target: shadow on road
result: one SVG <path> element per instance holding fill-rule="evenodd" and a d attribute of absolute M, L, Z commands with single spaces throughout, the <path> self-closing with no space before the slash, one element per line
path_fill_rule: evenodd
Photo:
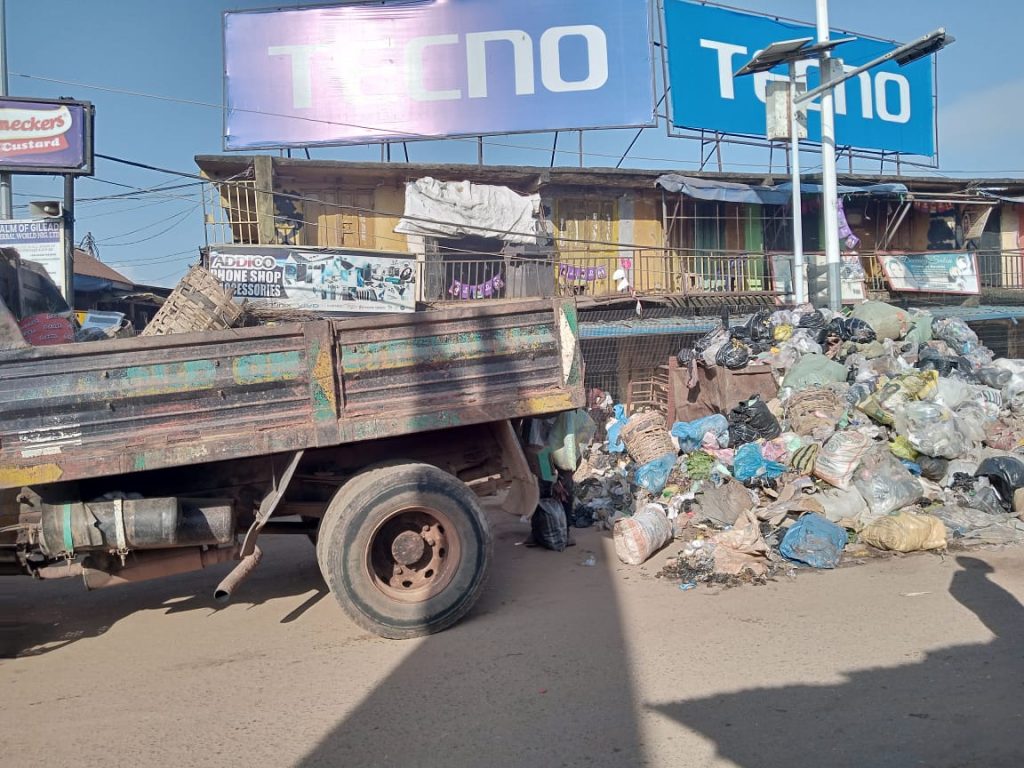
<path fill-rule="evenodd" d="M 599 549 L 597 567 L 581 566 L 581 558 L 600 543 L 597 531 L 581 532 L 579 545 L 560 553 L 515 546 L 525 536 L 521 527 L 500 524 L 495 527 L 495 563 L 490 584 L 474 611 L 456 627 L 423 640 L 390 675 L 299 764 L 308 768 L 332 766 L 534 766 L 629 766 L 642 764 L 634 692 L 611 564 Z"/>
<path fill-rule="evenodd" d="M 230 563 L 191 573 L 88 593 L 77 578 L 30 585 L 27 578 L 11 577 L 0 582 L 0 658 L 36 656 L 56 651 L 80 640 L 102 635 L 119 621 L 138 611 L 161 610 L 167 615 L 192 611 L 205 611 L 212 614 L 225 606 L 213 600 L 213 589 L 234 564 Z M 240 587 L 231 604 L 254 606 L 315 590 L 307 600 L 281 618 L 281 624 L 294 621 L 328 594 L 316 563 L 311 545 L 305 537 L 271 537 L 264 562 L 249 581 Z"/>
<path fill-rule="evenodd" d="M 852 672 L 844 684 L 825 686 L 800 685 L 748 691 L 657 706 L 652 709 L 715 742 L 720 756 L 743 768 L 790 768 L 797 766 L 900 768 L 913 767 L 1024 766 L 1024 609 L 1013 596 L 988 578 L 993 569 L 976 558 L 958 557 L 962 569 L 955 574 L 949 592 L 984 623 L 996 637 L 990 644 L 952 647 L 929 653 L 923 662 L 898 667 Z M 801 655 L 814 656 L 817 648 L 792 648 L 793 663 L 798 666 Z M 878 631 L 900 633 L 899 623 Z M 862 661 L 851 657 L 849 667 Z"/>

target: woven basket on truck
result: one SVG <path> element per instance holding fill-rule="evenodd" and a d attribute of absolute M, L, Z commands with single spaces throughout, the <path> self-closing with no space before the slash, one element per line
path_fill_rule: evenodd
<path fill-rule="evenodd" d="M 237 323 L 243 312 L 243 307 L 233 302 L 233 293 L 222 285 L 218 279 L 201 266 L 193 266 L 181 281 L 140 335 L 146 336 L 228 329 Z"/>
<path fill-rule="evenodd" d="M 670 453 L 676 453 L 663 416 L 655 411 L 633 415 L 621 430 L 620 437 L 632 459 L 639 464 L 646 464 Z"/>

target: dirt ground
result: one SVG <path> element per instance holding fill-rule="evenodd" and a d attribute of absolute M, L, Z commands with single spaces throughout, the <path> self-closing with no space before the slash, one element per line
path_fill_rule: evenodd
<path fill-rule="evenodd" d="M 76 581 L 37 583 L 15 578 L 0 580 L 1 764 L 176 766 L 736 766 L 755 768 L 806 766 L 1024 766 L 1024 549 L 986 550 L 952 556 L 923 555 L 889 559 L 827 573 L 808 572 L 761 587 L 683 590 L 652 578 L 665 559 L 660 554 L 648 567 L 626 568 L 615 559 L 609 537 L 594 530 L 577 531 L 578 546 L 562 554 L 519 547 L 527 527 L 507 519 L 496 527 L 496 566 L 486 593 L 469 618 L 448 632 L 418 641 L 386 641 L 364 634 L 349 623 L 323 588 L 308 540 L 267 537 L 265 562 L 228 607 L 214 607 L 212 591 L 225 568 L 90 594 Z M 596 567 L 580 566 L 586 549 L 598 553 Z"/>

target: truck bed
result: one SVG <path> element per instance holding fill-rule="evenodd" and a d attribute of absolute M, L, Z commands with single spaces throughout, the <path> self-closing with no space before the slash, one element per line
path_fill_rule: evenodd
<path fill-rule="evenodd" d="M 341 444 L 560 411 L 582 406 L 585 401 L 574 303 L 544 300 L 335 321 L 326 320 L 215 332 L 134 338 L 0 352 L 0 490 Z"/>

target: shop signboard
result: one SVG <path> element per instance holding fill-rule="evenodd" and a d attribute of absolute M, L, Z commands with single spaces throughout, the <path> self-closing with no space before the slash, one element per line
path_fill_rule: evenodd
<path fill-rule="evenodd" d="M 329 314 L 413 312 L 416 308 L 416 262 L 413 256 L 339 249 L 306 249 L 283 246 L 216 246 L 209 250 L 205 258 L 207 269 L 234 293 L 235 298 L 270 308 L 292 309 Z"/>
<path fill-rule="evenodd" d="M 21 260 L 32 261 L 41 265 L 59 289 L 62 295 L 66 295 L 65 288 L 64 252 L 64 234 L 63 221 L 59 219 L 45 219 L 41 220 L 20 220 L 0 221 L 0 247 L 16 249 Z"/>
<path fill-rule="evenodd" d="M 977 257 L 973 252 L 943 252 L 889 254 L 878 254 L 879 264 L 893 292 L 913 292 L 970 295 L 980 294 L 980 283 Z"/>
<path fill-rule="evenodd" d="M 41 100 L 5 97 L 0 99 L 0 172 L 27 174 L 54 174 L 93 175 L 93 108 L 90 103 L 64 100 Z"/>
<path fill-rule="evenodd" d="M 773 18 L 682 0 L 664 0 L 672 124 L 678 128 L 701 129 L 730 134 L 765 136 L 767 83 L 788 78 L 788 64 L 768 73 L 736 78 L 732 75 L 770 43 L 801 38 L 817 39 L 815 27 L 779 21 Z M 926 156 L 935 155 L 935 112 L 933 56 L 901 67 L 892 60 L 835 88 L 836 134 L 839 145 Z M 835 55 L 843 59 L 848 70 L 894 50 L 895 44 L 856 36 L 836 49 Z M 811 89 L 819 84 L 817 61 L 798 62 L 798 75 L 806 75 Z M 820 141 L 820 120 L 812 116 L 808 122 L 809 140 Z M 834 32 L 833 38 L 849 38 L 848 33 Z M 809 109 L 821 111 L 816 102 Z"/>
<path fill-rule="evenodd" d="M 654 89 L 648 0 L 428 0 L 424 2 L 324 6 L 225 13 L 224 21 L 226 109 L 225 146 L 230 150 L 288 146 L 306 146 L 574 129 L 650 126 L 654 124 Z"/>

